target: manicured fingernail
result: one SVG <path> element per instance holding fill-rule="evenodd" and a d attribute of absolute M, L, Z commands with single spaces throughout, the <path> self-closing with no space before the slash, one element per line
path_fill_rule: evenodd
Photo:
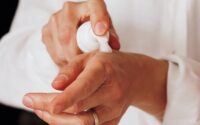
<path fill-rule="evenodd" d="M 67 81 L 67 77 L 64 75 L 59 75 L 59 77 L 58 75 L 54 81 L 54 83 L 62 83 Z"/>
<path fill-rule="evenodd" d="M 95 26 L 95 33 L 98 35 L 103 35 L 106 31 L 106 25 L 104 23 L 100 22 L 98 22 Z"/>
<path fill-rule="evenodd" d="M 30 97 L 26 96 L 25 95 L 23 99 L 23 103 L 26 107 L 30 108 L 33 108 L 33 101 Z"/>

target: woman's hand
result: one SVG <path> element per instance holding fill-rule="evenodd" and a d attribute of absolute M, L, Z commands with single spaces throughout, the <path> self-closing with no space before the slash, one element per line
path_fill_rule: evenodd
<path fill-rule="evenodd" d="M 109 15 L 107 11 L 106 6 L 103 0 L 87 0 L 89 1 L 76 3 L 74 2 L 66 2 L 61 10 L 52 15 L 48 23 L 44 26 L 43 31 L 43 41 L 46 46 L 49 53 L 52 58 L 56 64 L 60 67 L 64 65 L 76 55 L 81 53 L 80 49 L 78 48 L 76 40 L 76 36 L 77 28 L 83 23 L 89 20 L 91 21 L 94 32 L 98 35 L 103 35 L 108 31 L 110 31 L 110 38 L 109 43 L 112 48 L 116 50 L 117 50 L 121 47 L 120 46 L 117 35 L 112 25 Z"/>
<path fill-rule="evenodd" d="M 74 59 L 65 67 L 63 67 L 58 77 L 61 75 L 65 77 L 62 88 L 65 90 L 61 93 L 47 94 L 38 93 L 40 94 L 29 94 L 25 96 L 24 100 L 24 104 L 30 108 L 37 110 L 36 112 L 38 115 L 38 110 L 44 111 L 40 117 L 45 121 L 47 117 L 58 124 L 61 117 L 63 122 L 68 123 L 74 121 L 74 119 L 78 119 L 77 122 L 81 122 L 85 124 L 91 125 L 94 124 L 94 121 L 90 114 L 92 113 L 84 112 L 90 109 L 94 109 L 98 116 L 101 124 L 106 125 L 107 122 L 114 122 L 110 125 L 116 125 L 124 113 L 130 105 L 134 105 L 143 110 L 150 113 L 160 119 L 162 118 L 164 111 L 166 103 L 166 82 L 168 66 L 167 62 L 160 60 L 153 59 L 144 55 L 123 53 L 116 51 L 110 54 L 95 52 L 88 54 L 83 54 L 79 56 Z M 79 114 L 73 117 L 75 118 L 70 120 L 65 113 Z M 83 118 L 79 116 L 82 112 L 86 113 Z M 26 100 L 32 100 L 31 103 Z"/>

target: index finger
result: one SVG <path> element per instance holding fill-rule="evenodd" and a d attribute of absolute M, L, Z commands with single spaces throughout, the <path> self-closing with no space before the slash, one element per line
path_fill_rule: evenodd
<path fill-rule="evenodd" d="M 86 67 L 83 71 L 72 84 L 68 87 L 54 99 L 50 105 L 50 109 L 51 113 L 59 113 L 76 103 L 86 98 L 92 94 L 104 83 L 106 78 L 105 75 L 105 71 L 104 66 L 100 63 L 93 63 L 93 64 L 86 66 Z"/>

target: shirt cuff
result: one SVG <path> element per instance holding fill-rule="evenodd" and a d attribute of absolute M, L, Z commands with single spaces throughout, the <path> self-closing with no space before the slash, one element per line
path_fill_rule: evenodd
<path fill-rule="evenodd" d="M 200 125 L 200 63 L 196 61 L 186 58 L 173 55 L 166 58 L 165 59 L 169 61 L 168 81 L 167 82 L 167 104 L 165 113 L 163 121 L 163 125 Z"/>

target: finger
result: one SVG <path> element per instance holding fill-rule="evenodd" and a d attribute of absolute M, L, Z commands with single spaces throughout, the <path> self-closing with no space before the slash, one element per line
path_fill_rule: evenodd
<path fill-rule="evenodd" d="M 54 34 L 51 26 L 49 25 L 52 23 L 49 23 L 47 24 L 43 27 L 42 34 L 42 40 L 45 45 L 48 52 L 51 56 L 52 60 L 54 60 L 54 62 L 59 66 L 63 66 L 61 65 L 66 64 L 66 61 L 64 60 L 62 59 L 65 59 L 60 56 L 64 54 L 59 54 L 58 55 L 57 50 L 55 46 L 57 46 L 54 41 L 53 38 L 53 34 Z"/>
<path fill-rule="evenodd" d="M 76 113 L 76 114 L 81 112 L 86 111 L 90 109 L 92 109 L 99 106 L 103 104 L 109 100 L 111 101 L 110 94 L 108 94 L 108 89 L 105 88 L 107 87 L 102 87 L 101 85 L 101 88 L 100 88 L 93 94 L 87 98 L 83 100 L 82 100 L 70 107 L 70 109 L 68 109 L 68 112 L 72 113 Z"/>
<path fill-rule="evenodd" d="M 54 125 L 77 125 L 75 124 L 84 125 L 93 125 L 94 123 L 94 118 L 93 113 L 92 111 L 84 112 L 77 114 L 76 115 L 64 113 L 56 114 L 51 114 L 47 112 L 38 110 L 34 110 L 34 111 L 37 115 L 40 118 L 49 124 Z M 95 112 L 99 120 L 99 124 L 112 125 L 117 125 L 117 122 L 118 124 L 120 118 L 119 117 L 117 118 L 111 117 L 113 118 L 109 118 L 109 120 L 101 119 L 108 116 L 108 114 L 112 114 L 111 113 L 107 111 L 102 114 L 105 116 L 101 116 L 99 112 L 97 111 Z"/>
<path fill-rule="evenodd" d="M 97 90 L 105 80 L 105 70 L 103 65 L 99 63 L 94 63 L 96 64 L 91 64 L 85 68 L 73 83 L 65 89 L 63 93 L 60 94 L 52 101 L 51 106 L 51 112 L 54 113 L 58 113 L 71 106 L 79 101 L 84 99 L 89 96 Z"/>
<path fill-rule="evenodd" d="M 48 113 L 49 109 L 49 106 L 48 106 L 51 102 L 58 94 L 59 93 L 28 93 L 30 94 L 26 94 L 23 98 L 23 103 L 26 107 L 36 110 L 47 111 Z M 71 111 L 72 109 L 70 108 L 68 109 L 67 109 L 63 112 L 70 113 L 75 113 Z"/>
<path fill-rule="evenodd" d="M 74 81 L 83 69 L 83 57 L 82 59 L 81 55 L 79 59 L 75 59 L 68 64 L 68 65 L 61 67 L 60 72 L 54 80 L 52 84 L 53 88 L 57 89 L 58 90 L 64 90 L 67 86 Z"/>
<path fill-rule="evenodd" d="M 42 32 L 42 42 L 46 45 L 48 42 L 49 44 L 51 40 L 52 42 L 52 36 L 51 38 L 52 35 L 49 28 L 49 24 L 47 24 L 43 27 Z"/>
<path fill-rule="evenodd" d="M 117 112 L 119 111 L 115 111 L 119 109 L 117 109 L 113 106 L 114 107 L 110 107 L 104 106 L 103 105 L 98 107 L 97 107 L 94 109 L 98 117 L 100 124 L 104 124 L 105 123 L 113 120 L 119 117 L 120 116 L 122 115 Z M 116 110 L 113 110 L 114 109 Z"/>
<path fill-rule="evenodd" d="M 53 51 L 49 54 L 53 54 L 51 56 L 53 57 L 56 64 L 60 67 L 61 67 L 67 64 L 66 54 L 65 55 L 62 43 L 64 41 L 60 41 L 60 32 L 58 30 L 58 19 L 56 19 L 57 18 L 59 18 L 55 16 L 55 18 L 55 19 L 51 19 L 51 24 L 50 22 L 51 27 L 52 41 L 50 42 L 54 43 L 50 45 L 52 46 L 48 46 L 47 45 L 48 49 L 52 49 Z M 67 39 L 69 37 L 66 37 L 66 41 Z"/>
<path fill-rule="evenodd" d="M 43 31 L 43 38 L 42 36 L 45 46 L 46 44 L 47 49 L 51 56 L 51 57 L 58 66 L 61 66 L 67 63 L 67 59 L 66 61 L 63 51 L 62 53 L 62 45 L 61 47 L 58 43 L 58 41 L 57 37 L 58 33 L 57 28 L 58 30 L 58 24 L 57 26 L 59 16 L 61 12 L 62 11 L 59 11 L 52 16 L 51 17 L 47 25 L 44 26 Z"/>
<path fill-rule="evenodd" d="M 109 45 L 110 45 L 112 49 L 117 50 L 121 49 L 120 48 L 120 43 L 118 38 L 117 40 L 117 37 L 111 33 L 110 34 L 109 41 Z"/>
<path fill-rule="evenodd" d="M 100 124 L 108 124 L 108 123 L 112 125 L 113 124 L 117 123 L 119 119 L 121 116 L 121 114 L 116 111 L 112 110 L 116 108 L 114 106 L 114 108 L 112 107 L 108 108 L 110 107 L 102 105 L 100 106 L 99 106 L 95 108 L 91 109 L 93 110 L 87 110 L 93 113 L 94 112 L 95 112 L 98 118 Z M 117 107 L 116 109 L 118 110 Z"/>
<path fill-rule="evenodd" d="M 103 0 L 89 0 L 88 3 L 88 5 L 90 13 L 90 18 L 94 32 L 97 35 L 103 35 L 109 30 L 110 26 L 110 22 L 109 15 L 107 11 L 106 6 Z"/>
<path fill-rule="evenodd" d="M 69 53 L 69 57 L 67 57 L 68 60 L 72 58 L 75 55 L 79 54 L 80 52 L 79 48 L 77 47 L 76 36 L 77 28 L 79 23 L 79 19 L 78 15 L 79 11 L 77 8 L 78 4 L 73 2 L 66 2 L 63 7 L 63 10 L 61 14 L 60 19 L 61 20 L 59 24 L 58 25 L 58 30 L 59 34 L 58 36 L 59 40 L 65 49 L 65 53 Z"/>
<path fill-rule="evenodd" d="M 55 23 L 51 23 L 57 26 L 52 26 L 53 28 L 52 29 L 54 33 L 54 38 L 53 38 L 56 43 L 57 48 L 63 51 L 56 51 L 60 53 L 56 54 L 59 56 L 61 55 L 64 55 L 64 59 L 69 60 L 70 60 L 76 55 L 81 53 L 80 49 L 78 48 L 76 40 L 76 36 L 77 28 L 79 24 L 79 16 L 80 10 L 78 9 L 78 5 L 80 4 L 73 2 L 66 2 L 63 7 L 62 11 L 59 12 L 54 15 L 52 20 L 54 21 L 55 19 L 56 25 Z"/>
<path fill-rule="evenodd" d="M 106 124 L 104 125 L 117 125 L 117 124 L 123 115 L 124 113 L 124 111 L 121 112 L 119 109 L 120 107 L 112 105 L 108 106 L 101 105 L 103 106 L 99 106 L 94 109 L 93 109 L 98 117 L 99 121 L 100 124 L 102 125 Z"/>
<path fill-rule="evenodd" d="M 91 113 L 92 112 L 87 112 L 81 113 L 77 115 L 63 113 L 59 114 L 49 114 L 48 112 L 37 110 L 33 111 L 37 114 L 37 116 L 46 122 L 51 125 L 93 125 L 94 123 L 94 119 Z"/>
<path fill-rule="evenodd" d="M 26 94 L 23 98 L 23 104 L 27 107 L 33 109 L 41 110 L 46 111 L 48 111 L 48 106 L 49 104 L 53 99 L 54 98 L 59 94 L 57 93 L 48 93 L 50 94 L 44 93 L 28 93 L 30 94 Z"/>

